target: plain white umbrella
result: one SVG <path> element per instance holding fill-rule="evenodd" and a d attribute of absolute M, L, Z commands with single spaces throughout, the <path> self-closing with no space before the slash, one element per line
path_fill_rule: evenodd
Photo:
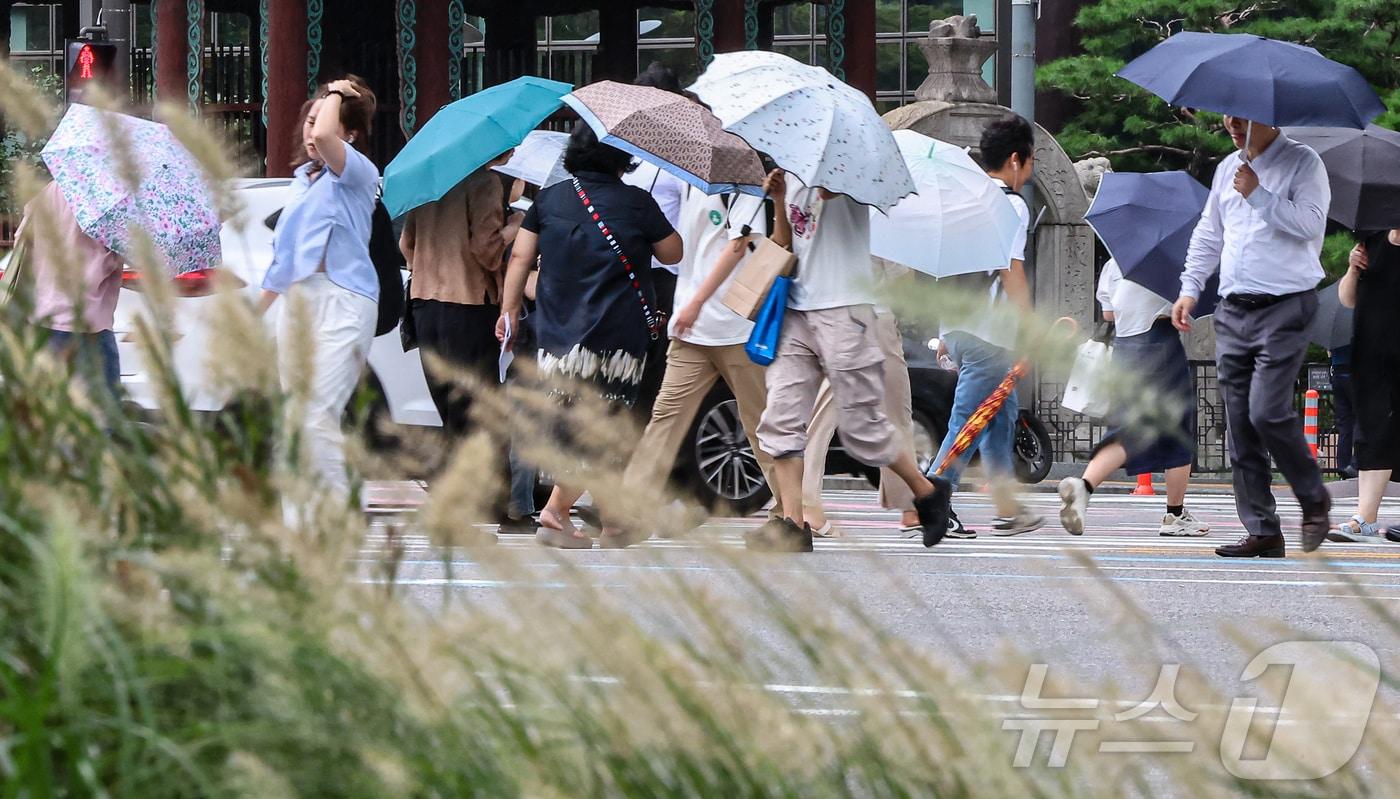
<path fill-rule="evenodd" d="M 864 93 L 841 81 L 824 68 L 807 65 L 785 56 L 760 50 L 719 54 L 690 88 L 712 111 L 726 127 L 809 187 L 821 187 L 884 210 L 914 191 L 914 185 L 888 127 Z"/>
<path fill-rule="evenodd" d="M 532 185 L 543 188 L 569 178 L 562 165 L 562 155 L 567 145 L 568 135 L 560 132 L 541 130 L 530 131 L 506 163 L 492 168 L 497 172 L 522 180 Z"/>
<path fill-rule="evenodd" d="M 871 253 L 937 277 L 1008 268 L 1012 247 L 1022 220 L 1000 186 L 993 181 L 964 149 L 906 129 L 892 134 L 915 184 L 917 193 L 906 197 L 885 214 L 871 211 Z"/>

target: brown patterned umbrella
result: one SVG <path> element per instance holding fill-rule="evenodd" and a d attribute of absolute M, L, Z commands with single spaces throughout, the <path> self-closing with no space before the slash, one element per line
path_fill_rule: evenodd
<path fill-rule="evenodd" d="M 601 81 L 578 89 L 563 98 L 597 134 L 600 140 L 670 172 L 682 180 L 708 194 L 728 193 L 737 191 L 759 195 L 765 174 L 757 153 L 739 137 L 724 130 L 719 120 L 708 109 L 687 97 L 651 87 L 637 86 L 610 81 Z"/>

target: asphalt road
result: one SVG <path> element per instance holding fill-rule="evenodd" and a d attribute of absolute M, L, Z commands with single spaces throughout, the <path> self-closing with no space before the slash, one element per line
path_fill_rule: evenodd
<path fill-rule="evenodd" d="M 954 503 L 968 526 L 985 531 L 975 540 L 946 540 L 932 550 L 899 535 L 897 514 L 877 508 L 874 491 L 833 491 L 826 496 L 828 510 L 846 536 L 816 542 L 816 553 L 797 555 L 754 555 L 742 551 L 741 530 L 761 523 L 762 517 L 716 519 L 683 540 L 653 540 L 624 551 L 557 552 L 538 547 L 529 536 L 504 536 L 491 555 L 464 549 L 450 554 L 451 568 L 425 538 L 407 533 L 399 581 L 428 608 L 441 606 L 443 591 L 506 608 L 519 592 L 569 591 L 574 579 L 584 579 L 618 597 L 638 597 L 636 613 L 660 635 L 676 634 L 685 616 L 648 599 L 647 589 L 660 581 L 680 580 L 739 608 L 758 599 L 748 578 L 757 573 L 785 601 L 842 619 L 848 606 L 885 631 L 957 669 L 993 668 L 1012 651 L 1075 685 L 1115 684 L 1124 696 L 1148 696 L 1164 664 L 1175 664 L 1226 692 L 1248 689 L 1240 675 L 1253 656 L 1269 644 L 1292 640 L 1360 641 L 1375 650 L 1385 668 L 1400 663 L 1400 636 L 1384 617 L 1400 611 L 1400 544 L 1326 544 L 1317 554 L 1303 555 L 1296 545 L 1297 506 L 1283 501 L 1290 553 L 1284 560 L 1229 560 L 1215 556 L 1212 549 L 1243 534 L 1229 496 L 1196 496 L 1189 505 L 1213 529 L 1204 539 L 1162 538 L 1157 533 L 1163 498 L 1102 494 L 1091 501 L 1087 535 L 1072 538 L 1059 527 L 1055 494 L 1030 494 L 1025 500 L 1047 517 L 1044 530 L 1009 538 L 986 534 L 992 512 L 985 495 L 961 493 Z M 768 687 L 788 695 L 798 709 L 825 713 L 841 706 L 839 693 L 797 668 Z M 753 613 L 742 630 L 759 651 L 784 652 L 786 638 L 767 614 Z M 398 484 L 376 486 L 369 499 L 382 510 L 408 509 L 418 500 L 417 488 Z M 366 563 L 378 556 L 387 522 L 380 521 L 367 545 Z M 516 567 L 505 578 L 491 559 L 508 553 Z M 1400 504 L 1388 501 L 1382 517 L 1400 521 Z M 1020 698 L 1010 694 L 984 697 L 1011 706 Z"/>

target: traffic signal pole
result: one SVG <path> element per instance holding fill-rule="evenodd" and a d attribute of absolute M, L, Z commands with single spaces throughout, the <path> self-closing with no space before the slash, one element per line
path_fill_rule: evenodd
<path fill-rule="evenodd" d="M 130 94 L 132 22 L 130 0 L 79 0 L 79 30 L 102 26 L 106 28 L 106 40 L 117 46 L 112 71 L 112 80 L 114 84 L 126 88 L 120 99 L 128 101 Z"/>

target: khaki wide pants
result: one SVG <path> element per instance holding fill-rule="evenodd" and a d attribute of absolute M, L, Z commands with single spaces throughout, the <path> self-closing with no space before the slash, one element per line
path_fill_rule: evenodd
<path fill-rule="evenodd" d="M 880 347 L 884 355 L 885 413 L 898 432 L 907 450 L 913 455 L 913 430 L 911 388 L 900 333 L 894 317 L 887 313 L 878 313 L 876 324 Z M 837 427 L 837 415 L 829 382 L 823 380 L 807 432 L 808 440 L 804 456 L 803 503 L 805 509 L 816 510 L 821 508 L 821 496 L 827 453 Z M 905 482 L 887 467 L 880 470 L 880 502 L 882 507 L 894 510 L 913 510 L 914 495 Z"/>
<path fill-rule="evenodd" d="M 718 380 L 722 378 L 735 396 L 745 432 L 770 488 L 777 497 L 777 483 L 773 477 L 773 460 L 759 448 L 755 436 L 766 402 L 765 370 L 747 357 L 743 344 L 704 347 L 673 338 L 669 346 L 664 377 L 648 423 L 636 447 L 624 476 L 624 484 L 635 485 L 670 474 L 679 448 L 705 398 Z"/>

